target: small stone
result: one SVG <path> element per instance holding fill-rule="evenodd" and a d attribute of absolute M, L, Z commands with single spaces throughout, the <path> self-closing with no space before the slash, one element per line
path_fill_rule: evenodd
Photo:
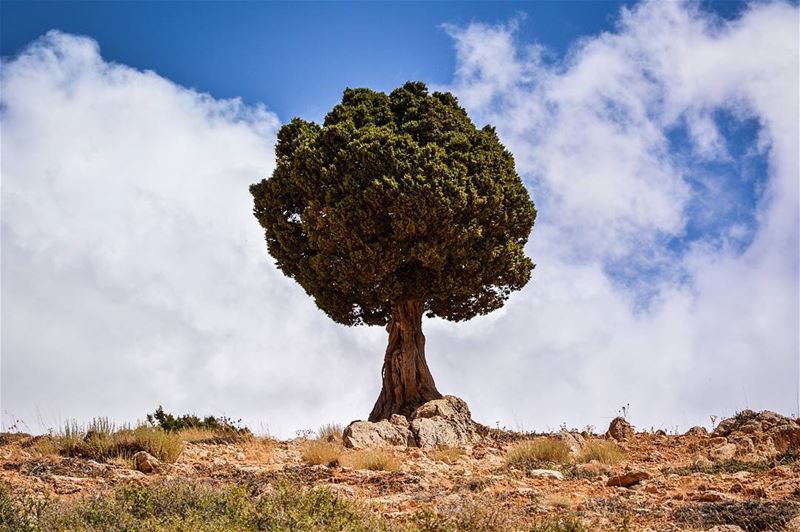
<path fill-rule="evenodd" d="M 696 494 L 692 498 L 692 500 L 702 502 L 718 502 L 727 500 L 731 500 L 731 497 L 725 494 L 718 491 L 711 490 L 707 490 Z"/>
<path fill-rule="evenodd" d="M 612 487 L 630 487 L 642 481 L 650 478 L 649 474 L 643 471 L 632 471 L 610 478 L 605 485 Z"/>
<path fill-rule="evenodd" d="M 717 525 L 712 528 L 708 529 L 707 532 L 746 532 L 742 528 L 736 525 L 728 524 L 723 525 Z"/>
<path fill-rule="evenodd" d="M 140 451 L 132 455 L 136 470 L 146 474 L 153 474 L 158 472 L 161 464 L 159 460 L 145 451 Z"/>
<path fill-rule="evenodd" d="M 617 417 L 612 420 L 606 433 L 607 436 L 618 441 L 624 440 L 634 436 L 635 432 L 631 424 L 621 417 Z"/>
<path fill-rule="evenodd" d="M 691 428 L 684 434 L 687 436 L 707 436 L 708 432 L 704 427 L 700 426 L 695 426 Z"/>
<path fill-rule="evenodd" d="M 585 445 L 585 438 L 578 432 L 573 433 L 563 430 L 559 432 L 558 437 L 570 450 L 573 455 L 579 454 Z"/>
<path fill-rule="evenodd" d="M 564 478 L 562 473 L 558 471 L 553 470 L 541 469 L 533 469 L 528 472 L 528 476 L 539 478 L 546 478 L 558 480 L 563 480 Z"/>

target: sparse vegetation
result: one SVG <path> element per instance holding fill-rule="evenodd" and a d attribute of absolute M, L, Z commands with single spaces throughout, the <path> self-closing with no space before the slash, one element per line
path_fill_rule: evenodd
<path fill-rule="evenodd" d="M 732 501 L 697 504 L 680 508 L 675 511 L 675 517 L 679 522 L 689 525 L 705 528 L 717 525 L 737 525 L 747 532 L 784 530 L 787 523 L 796 515 L 800 514 L 800 503 L 784 500 L 779 501 Z"/>
<path fill-rule="evenodd" d="M 40 499 L 31 494 L 12 494 L 8 486 L 0 485 L 0 529 L 24 532 L 53 532 L 81 530 L 170 530 L 220 531 L 279 530 L 306 531 L 329 530 L 367 531 L 381 529 L 381 520 L 356 503 L 336 497 L 328 490 L 322 488 L 308 489 L 292 484 L 277 484 L 271 492 L 253 495 L 241 486 L 233 485 L 214 487 L 198 482 L 164 482 L 145 486 L 132 484 L 120 486 L 109 496 L 85 497 L 73 500 Z"/>
<path fill-rule="evenodd" d="M 317 435 L 320 440 L 339 441 L 342 441 L 343 437 L 343 428 L 341 424 L 335 423 L 329 423 L 331 424 L 326 424 L 320 427 L 317 432 Z"/>
<path fill-rule="evenodd" d="M 400 467 L 400 463 L 391 451 L 384 449 L 368 449 L 370 450 L 357 451 L 351 454 L 343 456 L 343 464 L 347 466 L 355 469 L 379 471 L 397 471 Z"/>
<path fill-rule="evenodd" d="M 332 467 L 340 464 L 344 449 L 340 444 L 323 440 L 310 440 L 303 443 L 301 450 L 301 456 L 304 462 L 309 465 L 324 465 Z"/>
<path fill-rule="evenodd" d="M 672 473 L 680 475 L 688 475 L 696 473 L 715 474 L 720 474 L 724 473 L 729 474 L 744 471 L 755 473 L 766 471 L 780 465 L 791 465 L 800 461 L 800 452 L 796 451 L 788 451 L 760 461 L 750 461 L 735 459 L 731 459 L 710 463 L 697 463 L 684 467 L 668 468 L 663 471 L 666 473 Z"/>
<path fill-rule="evenodd" d="M 567 464 L 570 459 L 570 452 L 566 444 L 559 440 L 554 438 L 543 437 L 521 442 L 517 444 L 507 453 L 505 460 L 508 467 L 522 469 L 528 469 L 543 466 L 551 466 L 555 464 Z"/>
<path fill-rule="evenodd" d="M 82 427 L 75 421 L 68 422 L 61 432 L 39 439 L 33 447 L 42 454 L 55 454 L 104 461 L 115 458 L 128 458 L 140 451 L 145 451 L 165 462 L 174 462 L 182 451 L 182 444 L 178 436 L 158 428 L 143 425 L 133 428 L 126 426 L 118 430 L 107 418 L 96 418 L 86 427 Z"/>
<path fill-rule="evenodd" d="M 616 442 L 605 440 L 589 440 L 577 459 L 581 462 L 589 462 L 594 460 L 603 464 L 608 464 L 612 465 L 621 462 L 624 457 L 624 453 L 622 449 Z"/>
<path fill-rule="evenodd" d="M 459 447 L 440 447 L 428 453 L 428 456 L 433 460 L 443 462 L 450 465 L 458 461 L 461 457 L 465 455 L 465 450 Z"/>

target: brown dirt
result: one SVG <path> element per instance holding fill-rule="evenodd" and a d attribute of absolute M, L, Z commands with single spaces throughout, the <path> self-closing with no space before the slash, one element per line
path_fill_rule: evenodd
<path fill-rule="evenodd" d="M 497 511 L 519 522 L 532 522 L 554 516 L 576 516 L 590 530 L 703 530 L 716 524 L 735 523 L 747 530 L 778 530 L 800 511 L 800 465 L 795 454 L 768 454 L 758 451 L 735 457 L 736 461 L 712 460 L 713 450 L 725 444 L 725 438 L 711 434 L 661 435 L 638 433 L 621 443 L 625 460 L 615 465 L 592 464 L 560 467 L 564 480 L 536 477 L 505 467 L 505 454 L 523 435 L 490 431 L 482 443 L 471 446 L 450 464 L 434 460 L 435 453 L 413 448 L 391 449 L 401 464 L 400 470 L 392 472 L 354 470 L 349 468 L 305 465 L 300 455 L 301 439 L 285 441 L 258 438 L 238 443 L 186 443 L 177 463 L 164 466 L 159 474 L 147 475 L 132 470 L 124 461 L 105 463 L 38 453 L 30 437 L 0 437 L 0 482 L 6 482 L 15 490 L 27 490 L 68 498 L 101 492 L 125 482 L 148 483 L 165 479 L 207 480 L 216 483 L 254 482 L 267 484 L 282 479 L 292 479 L 305 485 L 325 486 L 344 497 L 356 498 L 379 509 L 389 519 L 406 517 L 424 507 L 444 514 L 472 504 Z M 643 472 L 647 478 L 627 488 L 607 486 L 609 479 L 631 472 Z M 603 436 L 587 435 L 589 440 Z"/>

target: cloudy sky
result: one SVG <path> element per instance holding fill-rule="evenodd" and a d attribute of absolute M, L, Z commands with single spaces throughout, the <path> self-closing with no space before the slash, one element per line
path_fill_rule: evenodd
<path fill-rule="evenodd" d="M 248 185 L 272 173 L 276 130 L 295 115 L 319 121 L 349 85 L 389 90 L 412 78 L 455 93 L 478 125 L 492 123 L 511 152 L 540 213 L 526 251 L 537 263 L 533 280 L 501 310 L 466 323 L 425 320 L 428 360 L 440 391 L 464 397 L 477 421 L 519 429 L 604 426 L 625 404 L 636 427 L 681 430 L 748 407 L 798 414 L 799 345 L 798 6 L 790 3 L 659 3 L 214 4 L 2 4 L 2 160 L 1 425 L 36 432 L 98 415 L 131 422 L 156 408 L 242 418 L 253 430 L 286 437 L 301 429 L 366 417 L 378 393 L 386 332 L 378 327 L 347 328 L 332 323 L 293 281 L 283 277 L 273 265 L 252 212 Z"/>

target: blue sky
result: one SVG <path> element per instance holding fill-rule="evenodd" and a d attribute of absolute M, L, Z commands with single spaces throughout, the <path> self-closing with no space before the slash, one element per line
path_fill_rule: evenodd
<path fill-rule="evenodd" d="M 297 429 L 362 418 L 376 398 L 386 331 L 377 327 L 346 328 L 332 323 L 296 284 L 277 271 L 265 250 L 260 228 L 252 217 L 248 185 L 272 173 L 276 132 L 292 115 L 319 121 L 350 85 L 390 90 L 411 78 L 454 92 L 475 122 L 495 124 L 540 212 L 526 251 L 538 263 L 532 279 L 503 309 L 465 323 L 425 320 L 428 359 L 439 389 L 466 399 L 478 421 L 527 429 L 606 424 L 628 402 L 634 425 L 682 429 L 746 408 L 796 412 L 799 360 L 800 282 L 798 131 L 798 10 L 796 2 L 408 2 L 311 3 L 1 2 L 0 8 L 2 167 L 2 425 L 23 419 L 33 431 L 99 415 L 130 422 L 161 404 L 170 411 L 228 415 L 285 437 Z"/>
<path fill-rule="evenodd" d="M 340 97 L 343 86 L 365 86 L 388 91 L 408 80 L 420 80 L 441 85 L 451 81 L 455 59 L 450 39 L 440 25 L 446 23 L 461 25 L 477 20 L 488 23 L 502 23 L 521 17 L 519 39 L 544 44 L 559 58 L 579 38 L 613 28 L 621 6 L 634 2 L 600 1 L 567 2 L 195 2 L 2 2 L 0 54 L 7 57 L 51 29 L 90 36 L 99 42 L 105 59 L 144 69 L 151 69 L 173 81 L 220 98 L 241 97 L 248 103 L 264 102 L 284 120 L 297 116 L 319 119 Z M 707 2 L 703 5 L 724 17 L 734 16 L 747 4 L 737 1 Z"/>

